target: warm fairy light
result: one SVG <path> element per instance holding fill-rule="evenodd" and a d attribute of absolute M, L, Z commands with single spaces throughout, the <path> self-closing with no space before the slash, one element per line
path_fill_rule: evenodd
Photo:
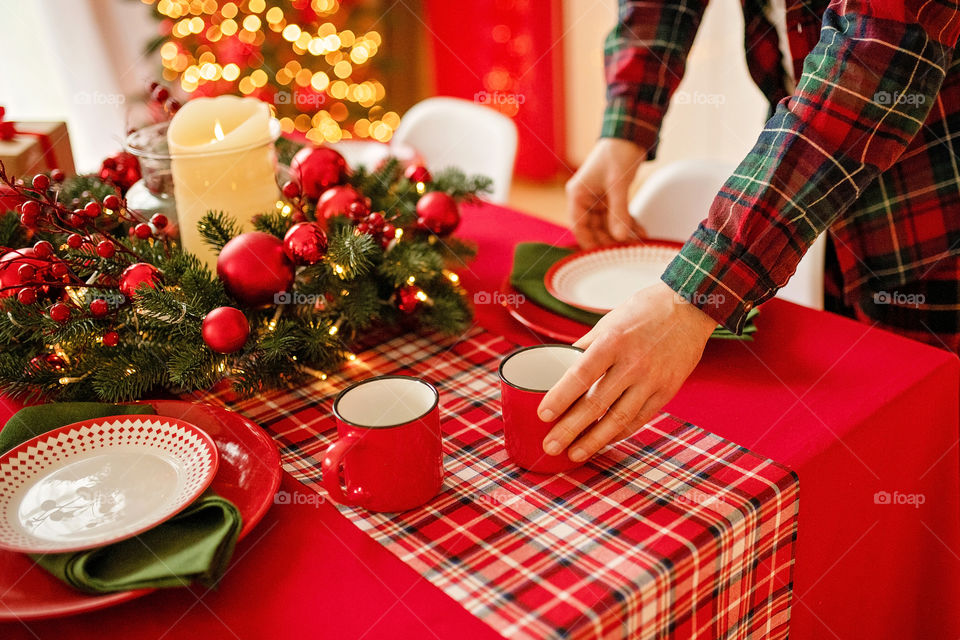
<path fill-rule="evenodd" d="M 446 276 L 451 282 L 455 284 L 459 283 L 460 280 L 459 275 L 453 272 L 448 272 L 447 271 Z"/>
<path fill-rule="evenodd" d="M 416 299 L 422 302 L 426 301 L 428 298 L 427 294 L 423 291 L 421 290 L 416 293 L 415 296 Z"/>
<path fill-rule="evenodd" d="M 407 278 L 406 283 L 408 285 L 412 285 L 414 284 L 416 280 L 414 276 L 413 277 L 412 275 Z"/>
<path fill-rule="evenodd" d="M 337 325 L 332 325 L 334 326 L 331 326 L 328 332 L 330 336 L 338 334 L 339 328 Z"/>
<path fill-rule="evenodd" d="M 346 357 L 347 357 L 347 360 L 352 361 L 356 360 L 357 356 L 356 355 L 352 353 L 348 353 Z"/>
<path fill-rule="evenodd" d="M 403 233 L 403 229 L 398 227 L 395 231 L 395 239 L 399 240 L 402 237 Z"/>
<path fill-rule="evenodd" d="M 420 181 L 416 183 L 415 187 L 418 194 L 423 195 L 425 192 L 426 186 L 424 182 Z"/>
<path fill-rule="evenodd" d="M 127 367 L 124 372 L 128 375 L 133 375 L 136 373 L 136 369 L 132 367 Z"/>
<path fill-rule="evenodd" d="M 334 263 L 332 266 L 334 273 L 338 275 L 339 276 L 343 276 L 345 273 L 345 269 L 341 265 Z"/>

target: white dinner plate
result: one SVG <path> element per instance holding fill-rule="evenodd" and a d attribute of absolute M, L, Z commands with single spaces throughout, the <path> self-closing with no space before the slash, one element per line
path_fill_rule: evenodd
<path fill-rule="evenodd" d="M 171 517 L 195 500 L 213 480 L 219 461 L 216 447 L 210 436 L 196 426 L 174 418 L 145 416 L 116 416 L 74 423 L 40 435 L 17 446 L 0 457 L 0 548 L 29 553 L 58 553 L 92 548 L 132 537 Z"/>
<path fill-rule="evenodd" d="M 679 252 L 682 244 L 664 241 L 644 241 L 644 242 L 593 249 L 572 254 L 556 262 L 545 274 L 544 280 L 547 291 L 562 302 L 581 309 L 597 313 L 606 313 L 628 299 L 633 293 L 658 281 L 666 268 Z"/>

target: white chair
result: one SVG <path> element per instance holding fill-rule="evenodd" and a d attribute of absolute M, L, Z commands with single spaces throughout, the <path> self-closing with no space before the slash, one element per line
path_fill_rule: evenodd
<path fill-rule="evenodd" d="M 402 118 L 390 144 L 406 144 L 417 150 L 429 170 L 434 173 L 451 166 L 459 167 L 468 175 L 480 174 L 490 177 L 493 182 L 493 192 L 486 197 L 493 203 L 506 203 L 510 189 L 517 146 L 517 127 L 510 118 L 488 107 L 465 100 L 447 97 L 434 97 L 422 101 L 410 108 Z"/>
<path fill-rule="evenodd" d="M 641 186 L 629 205 L 630 212 L 652 237 L 684 242 L 706 216 L 710 206 L 725 181 L 737 166 L 728 162 L 710 159 L 688 159 L 672 163 L 654 172 Z M 779 290 L 777 296 L 798 304 L 817 309 L 823 309 L 823 288 L 825 249 L 825 238 L 821 235 L 799 263 L 796 271 L 786 286 Z"/>

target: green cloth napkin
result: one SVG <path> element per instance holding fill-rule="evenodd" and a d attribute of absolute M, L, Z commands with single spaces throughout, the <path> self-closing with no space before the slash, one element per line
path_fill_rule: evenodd
<path fill-rule="evenodd" d="M 80 590 L 92 593 L 105 593 L 145 588 L 186 586 L 195 580 L 211 586 L 221 577 L 232 554 L 242 523 L 241 515 L 232 502 L 208 492 L 177 515 L 138 536 L 106 546 L 78 552 L 32 556 L 39 565 L 64 582 Z M 147 405 L 119 405 L 96 403 L 56 403 L 24 408 L 10 418 L 0 433 L 0 453 L 37 435 L 73 422 L 116 415 L 154 414 L 153 408 Z"/>
<path fill-rule="evenodd" d="M 560 301 L 548 292 L 544 282 L 546 273 L 553 264 L 576 251 L 577 249 L 558 247 L 543 243 L 530 242 L 516 244 L 513 266 L 510 276 L 511 285 L 535 303 L 559 315 L 590 326 L 595 325 L 602 315 L 583 310 Z M 722 327 L 717 327 L 711 338 L 751 340 L 756 328 L 752 318 L 760 311 L 755 308 L 749 312 L 743 334 L 739 336 Z"/>

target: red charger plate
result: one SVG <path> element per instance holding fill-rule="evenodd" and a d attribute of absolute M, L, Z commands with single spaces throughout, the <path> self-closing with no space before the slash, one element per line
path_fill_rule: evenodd
<path fill-rule="evenodd" d="M 242 540 L 263 517 L 271 505 L 281 478 L 279 451 L 273 441 L 259 426 L 236 413 L 217 407 L 174 400 L 155 400 L 146 402 L 153 407 L 158 415 L 184 420 L 204 430 L 215 442 L 220 458 L 219 469 L 209 489 L 234 503 L 240 512 L 244 523 L 238 537 Z M 36 619 L 65 616 L 107 607 L 134 599 L 150 593 L 153 588 L 102 595 L 87 595 L 70 588 L 35 565 L 27 555 L 0 549 L 0 621 Z"/>

